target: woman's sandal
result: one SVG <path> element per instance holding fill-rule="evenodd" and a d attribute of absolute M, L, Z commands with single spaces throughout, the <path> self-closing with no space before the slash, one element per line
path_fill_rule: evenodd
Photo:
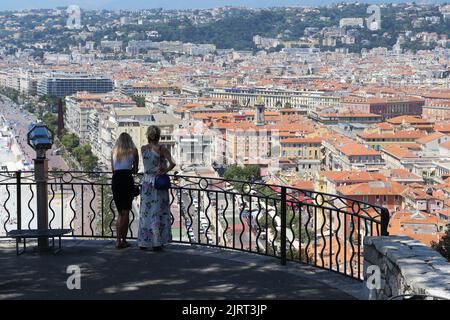
<path fill-rule="evenodd" d="M 118 243 L 116 245 L 117 250 L 118 249 L 122 249 L 127 247 L 126 244 L 125 244 L 122 242 Z"/>
<path fill-rule="evenodd" d="M 129 242 L 124 241 L 122 242 L 125 246 L 125 248 L 132 246 L 128 243 Z"/>

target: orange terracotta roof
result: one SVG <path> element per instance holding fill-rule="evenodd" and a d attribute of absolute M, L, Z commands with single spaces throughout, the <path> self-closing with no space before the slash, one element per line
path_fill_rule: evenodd
<path fill-rule="evenodd" d="M 292 187 L 301 189 L 305 190 L 309 190 L 313 191 L 314 189 L 314 184 L 312 181 L 300 180 L 295 180 L 290 183 L 290 184 Z"/>
<path fill-rule="evenodd" d="M 367 156 L 371 155 L 376 156 L 381 155 L 381 153 L 375 150 L 371 149 L 364 145 L 354 142 L 350 142 L 339 148 L 337 149 L 339 150 L 344 154 L 348 156 Z"/>
<path fill-rule="evenodd" d="M 283 139 L 281 142 L 281 144 L 290 143 L 294 143 L 305 144 L 303 143 L 310 144 L 321 144 L 322 140 L 322 138 L 302 138 L 290 137 L 292 138 Z"/>
<path fill-rule="evenodd" d="M 435 123 L 434 130 L 437 131 L 444 133 L 450 133 L 450 122 L 446 123 L 442 123 L 436 124 Z"/>
<path fill-rule="evenodd" d="M 344 195 L 350 196 L 363 195 L 400 195 L 408 188 L 401 184 L 394 181 L 372 181 L 370 182 L 357 184 L 346 186 L 342 186 L 337 188 L 338 192 Z"/>
<path fill-rule="evenodd" d="M 352 117 L 357 118 L 370 117 L 377 118 L 381 118 L 381 115 L 374 114 L 370 113 L 361 113 L 342 112 L 338 113 L 321 113 L 318 115 L 325 117 L 331 117 L 344 118 L 348 118 Z"/>
<path fill-rule="evenodd" d="M 401 147 L 403 147 L 409 150 L 418 151 L 422 150 L 421 149 L 421 146 L 418 144 L 414 142 L 415 143 L 410 142 L 406 143 L 400 143 L 402 142 L 395 144 Z"/>
<path fill-rule="evenodd" d="M 404 192 L 404 196 L 415 200 L 423 200 L 431 198 L 431 196 L 426 193 L 423 189 L 424 188 L 409 188 Z"/>
<path fill-rule="evenodd" d="M 393 130 L 394 128 L 395 127 L 391 124 L 386 122 L 381 122 L 383 123 L 379 123 L 374 126 L 383 130 Z"/>
<path fill-rule="evenodd" d="M 415 116 L 407 115 L 401 115 L 403 116 L 399 116 L 388 119 L 387 122 L 391 124 L 414 123 L 412 124 L 432 124 L 432 122 L 425 120 Z"/>
<path fill-rule="evenodd" d="M 381 104 L 399 102 L 425 102 L 423 99 L 414 97 L 394 97 L 372 98 L 359 97 L 352 96 L 348 97 L 344 97 L 340 99 L 344 103 L 377 104 Z"/>
<path fill-rule="evenodd" d="M 447 91 L 433 91 L 426 93 L 422 95 L 424 98 L 437 99 L 450 99 L 450 90 L 445 90 Z"/>
<path fill-rule="evenodd" d="M 406 179 L 422 179 L 421 177 L 415 174 L 410 172 L 406 169 L 400 168 L 396 168 L 398 169 L 392 169 L 391 172 L 391 177 L 395 178 Z"/>
<path fill-rule="evenodd" d="M 437 224 L 442 224 L 442 221 L 433 214 L 421 213 L 418 214 L 414 212 L 404 211 L 398 211 L 393 214 L 390 220 L 389 227 L 389 233 L 392 235 L 401 235 L 408 236 L 421 242 L 426 245 L 430 245 L 432 241 L 437 242 L 445 234 L 437 231 Z M 421 230 L 415 230 L 417 227 L 417 225 L 429 225 L 432 227 L 432 231 L 428 233 L 424 233 L 423 229 Z"/>
<path fill-rule="evenodd" d="M 329 180 L 334 181 L 338 183 L 347 182 L 345 183 L 359 182 L 363 182 L 376 181 L 378 180 L 383 181 L 387 181 L 387 177 L 380 173 L 375 173 L 363 171 L 339 171 L 341 172 L 333 171 L 325 171 L 320 173 Z"/>
<path fill-rule="evenodd" d="M 425 136 L 427 134 L 423 132 L 415 130 L 408 130 L 404 131 L 398 131 L 394 133 L 390 132 L 383 133 L 373 132 L 361 132 L 356 135 L 364 139 L 418 139 Z"/>
<path fill-rule="evenodd" d="M 384 152 L 392 155 L 396 157 L 397 158 L 414 158 L 417 156 L 416 155 L 405 148 L 402 147 L 397 145 L 391 145 L 384 148 L 383 149 Z"/>
<path fill-rule="evenodd" d="M 188 103 L 186 104 L 185 104 L 182 106 L 188 109 L 192 109 L 195 108 L 204 107 L 204 105 L 196 103 Z"/>
<path fill-rule="evenodd" d="M 416 140 L 417 143 L 421 144 L 425 144 L 432 141 L 440 138 L 446 135 L 442 134 L 444 133 L 439 132 L 435 132 L 435 133 L 430 134 L 421 138 Z"/>
<path fill-rule="evenodd" d="M 441 144 L 440 143 L 440 147 L 448 149 L 450 149 L 450 140 Z"/>

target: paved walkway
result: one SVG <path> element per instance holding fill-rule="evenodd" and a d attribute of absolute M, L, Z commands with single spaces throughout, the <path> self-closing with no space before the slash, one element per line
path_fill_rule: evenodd
<path fill-rule="evenodd" d="M 57 255 L 47 254 L 39 255 L 31 246 L 24 255 L 16 256 L 14 243 L 10 241 L 0 241 L 0 299 L 356 299 L 350 293 L 357 293 L 362 284 L 346 277 L 323 270 L 291 263 L 282 267 L 277 259 L 254 255 L 211 248 L 180 245 L 172 245 L 163 252 L 142 251 L 134 247 L 121 250 L 115 250 L 113 241 L 85 240 L 64 240 L 63 251 Z M 78 265 L 81 269 L 81 290 L 68 290 L 66 284 L 67 276 L 66 270 L 69 265 Z"/>

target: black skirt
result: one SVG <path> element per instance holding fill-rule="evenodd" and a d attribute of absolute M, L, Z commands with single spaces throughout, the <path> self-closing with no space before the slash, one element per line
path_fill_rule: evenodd
<path fill-rule="evenodd" d="M 116 207 L 118 211 L 125 210 L 131 210 L 132 206 L 132 202 L 134 198 L 134 181 L 133 176 L 131 170 L 118 170 L 113 173 L 112 181 L 112 185 L 113 199 L 115 203 Z"/>

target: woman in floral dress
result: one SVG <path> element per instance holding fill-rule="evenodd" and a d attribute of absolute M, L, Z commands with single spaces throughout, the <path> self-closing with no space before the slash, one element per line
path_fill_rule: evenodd
<path fill-rule="evenodd" d="M 158 190 L 154 188 L 155 175 L 164 174 L 175 168 L 175 164 L 169 151 L 164 147 L 159 145 L 160 133 L 160 129 L 155 126 L 150 126 L 147 131 L 148 144 L 142 147 L 141 151 L 144 167 L 144 175 L 142 183 L 138 241 L 139 247 L 144 250 L 152 247 L 154 251 L 159 251 L 172 240 L 171 229 L 171 218 L 169 196 L 169 190 Z"/>

